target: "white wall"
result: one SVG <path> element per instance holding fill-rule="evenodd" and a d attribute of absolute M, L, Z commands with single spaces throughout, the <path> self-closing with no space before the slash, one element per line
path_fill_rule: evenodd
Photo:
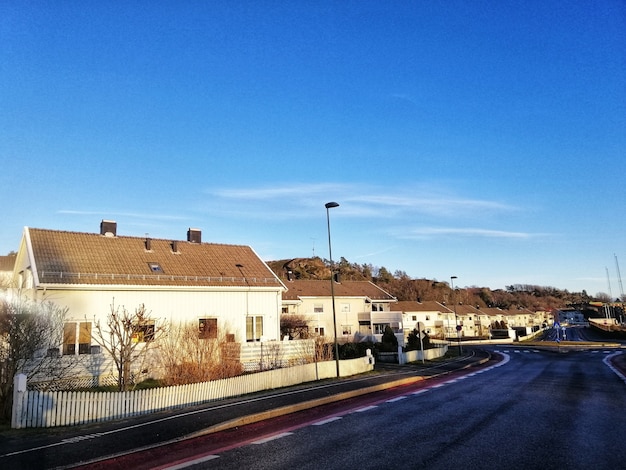
<path fill-rule="evenodd" d="M 69 308 L 67 321 L 81 321 L 97 319 L 104 320 L 111 310 L 111 304 L 133 311 L 143 303 L 151 317 L 158 321 L 159 319 L 174 323 L 192 321 L 207 317 L 218 318 L 218 329 L 225 329 L 224 332 L 235 333 L 235 341 L 245 343 L 246 315 L 263 316 L 263 333 L 267 340 L 280 340 L 279 319 L 281 297 L 278 291 L 268 291 L 235 289 L 228 291 L 175 290 L 171 288 L 161 290 L 108 290 L 104 291 L 78 290 L 48 290 L 39 298 Z"/>

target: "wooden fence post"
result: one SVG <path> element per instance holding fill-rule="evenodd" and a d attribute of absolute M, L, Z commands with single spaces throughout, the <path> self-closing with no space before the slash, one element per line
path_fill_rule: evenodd
<path fill-rule="evenodd" d="M 11 428 L 22 428 L 22 420 L 24 401 L 24 395 L 27 390 L 27 375 L 19 373 L 14 376 L 13 392 L 12 415 Z"/>

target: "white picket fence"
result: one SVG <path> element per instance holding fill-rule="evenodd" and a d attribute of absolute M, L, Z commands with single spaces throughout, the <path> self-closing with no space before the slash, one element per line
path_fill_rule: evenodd
<path fill-rule="evenodd" d="M 286 368 L 267 371 L 208 382 L 177 386 L 122 392 L 82 392 L 62 391 L 58 392 L 28 391 L 26 385 L 26 377 L 21 373 L 15 378 L 12 417 L 12 428 L 70 426 L 126 418 L 166 410 L 195 405 L 217 400 L 328 378 L 336 377 L 336 361 L 325 361 Z M 362 358 L 340 361 L 340 376 L 349 376 L 372 370 L 374 361 L 372 355 Z"/>

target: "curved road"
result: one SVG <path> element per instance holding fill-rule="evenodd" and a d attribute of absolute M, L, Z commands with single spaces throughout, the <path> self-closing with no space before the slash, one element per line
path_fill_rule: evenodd
<path fill-rule="evenodd" d="M 492 347 L 490 352 L 501 357 L 501 362 L 464 374 L 454 373 L 442 378 L 419 382 L 371 396 L 306 411 L 218 435 L 204 436 L 171 448 L 167 459 L 158 464 L 151 454 L 138 455 L 133 462 L 118 461 L 119 468 L 167 468 L 256 469 L 383 468 L 406 469 L 422 468 L 435 469 L 496 469 L 507 468 L 540 469 L 553 468 L 588 469 L 621 468 L 626 458 L 624 411 L 626 407 L 626 378 L 609 365 L 609 357 L 620 352 L 599 349 L 584 351 L 546 351 L 508 347 Z M 115 461 L 107 461 L 107 468 L 115 468 Z"/>
<path fill-rule="evenodd" d="M 389 367 L 388 375 L 301 387 L 175 413 L 137 419 L 131 422 L 90 426 L 82 430 L 67 429 L 33 430 L 23 435 L 29 439 L 0 440 L 0 468 L 79 468 L 69 462 L 87 461 L 122 451 L 118 456 L 95 462 L 86 468 L 126 469 L 183 468 L 295 468 L 449 468 L 461 466 L 468 469 L 511 468 L 621 468 L 626 456 L 624 411 L 626 407 L 626 380 L 609 359 L 615 357 L 623 363 L 626 356 L 618 349 L 575 350 L 566 348 L 543 350 L 510 346 L 485 347 L 494 359 L 481 366 L 453 372 L 450 362 L 426 370 L 413 365 Z M 329 387 L 359 387 L 361 381 L 403 380 L 393 388 L 386 389 L 225 431 L 188 439 L 176 439 L 221 421 L 236 407 L 252 411 L 262 400 L 277 408 L 283 400 L 306 400 L 309 394 L 330 394 Z M 155 446 L 147 443 L 170 440 L 171 444 Z M 144 450 L 127 454 L 128 450 L 144 446 Z M 419 380 L 419 376 L 431 376 L 426 380 Z"/>

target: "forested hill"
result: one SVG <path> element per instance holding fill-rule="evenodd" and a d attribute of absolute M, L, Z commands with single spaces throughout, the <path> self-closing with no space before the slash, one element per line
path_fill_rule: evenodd
<path fill-rule="evenodd" d="M 574 293 L 550 287 L 531 285 L 510 285 L 503 289 L 492 290 L 487 287 L 479 287 L 475 286 L 458 288 L 457 298 L 461 303 L 484 307 L 496 307 L 504 309 L 525 308 L 535 311 L 567 308 L 573 305 L 583 305 L 594 299 L 588 296 L 586 292 Z M 444 303 L 449 303 L 451 290 L 449 280 L 413 279 L 403 271 L 389 272 L 385 267 L 376 267 L 370 264 L 351 263 L 344 258 L 334 264 L 341 280 L 365 280 L 373 282 L 400 300 L 432 300 Z M 295 279 L 330 279 L 331 271 L 329 261 L 318 257 L 270 261 L 266 263 L 281 279 L 286 280 L 290 271 Z"/>

